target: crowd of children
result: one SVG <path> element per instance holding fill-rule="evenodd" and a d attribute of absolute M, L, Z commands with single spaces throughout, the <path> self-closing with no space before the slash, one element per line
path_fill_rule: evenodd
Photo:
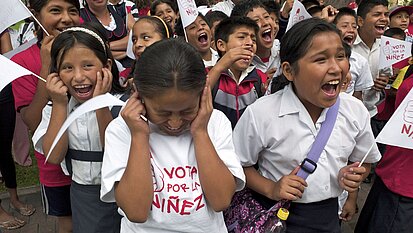
<path fill-rule="evenodd" d="M 6 121 L 1 124 L 3 150 L 10 151 L 16 111 L 31 132 L 39 174 L 44 213 L 58 218 L 58 233 L 71 232 L 228 232 L 229 226 L 222 212 L 236 204 L 231 200 L 237 192 L 247 188 L 259 198 L 272 205 L 281 200 L 290 201 L 287 232 L 341 232 L 340 220 L 349 221 L 355 216 L 358 191 L 361 182 L 374 178 L 374 183 L 356 226 L 356 232 L 413 232 L 413 185 L 411 181 L 410 149 L 375 144 L 375 138 L 413 86 L 411 61 L 403 61 L 386 72 L 379 68 L 380 40 L 383 35 L 411 42 L 413 37 L 412 6 L 396 6 L 390 9 L 387 0 L 362 0 L 350 5 L 357 8 L 325 6 L 322 0 L 302 0 L 302 4 L 313 18 L 300 21 L 287 30 L 289 15 L 295 1 L 251 0 L 195 1 L 199 7 L 198 17 L 184 28 L 176 0 L 134 1 L 50 0 L 29 0 L 29 7 L 44 29 L 36 26 L 36 42 L 13 56 L 11 60 L 43 78 L 46 82 L 31 74 L 17 79 L 1 92 L 1 104 L 14 114 L 4 111 Z M 85 102 L 108 92 L 126 103 L 122 110 L 109 106 L 79 116 L 69 127 L 51 151 L 52 144 L 59 130 L 69 115 Z M 10 167 L 12 155 L 0 155 L 0 168 L 11 196 L 11 205 L 23 215 L 31 215 L 35 210 L 31 205 L 19 201 L 16 191 L 14 167 Z M 330 111 L 335 111 L 332 128 L 316 162 L 307 156 L 320 135 L 325 134 L 325 122 L 330 125 Z M 25 222 L 0 209 L 0 227 L 9 230 L 23 227 Z M 128 45 L 133 52 L 134 60 L 127 56 Z M 311 173 L 306 180 L 300 174 L 304 171 Z"/>

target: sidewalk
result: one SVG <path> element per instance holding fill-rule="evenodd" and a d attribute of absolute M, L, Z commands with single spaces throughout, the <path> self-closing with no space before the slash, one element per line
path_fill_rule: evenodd
<path fill-rule="evenodd" d="M 32 187 L 28 188 L 19 190 L 19 196 L 22 201 L 31 204 L 36 208 L 36 212 L 32 216 L 28 217 L 22 216 L 9 208 L 9 200 L 8 193 L 0 194 L 1 199 L 3 208 L 12 213 L 16 216 L 26 221 L 26 225 L 19 229 L 7 231 L 3 231 L 3 233 L 53 233 L 57 232 L 56 221 L 56 217 L 48 216 L 44 214 L 42 208 L 40 191 L 39 187 Z M 371 188 L 371 184 L 362 183 L 359 193 L 358 205 L 361 212 L 361 210 L 370 189 Z M 357 213 L 354 219 L 348 223 L 343 223 L 342 228 L 342 233 L 352 233 L 358 218 L 358 214 Z M 0 233 L 2 232 L 0 228 Z"/>

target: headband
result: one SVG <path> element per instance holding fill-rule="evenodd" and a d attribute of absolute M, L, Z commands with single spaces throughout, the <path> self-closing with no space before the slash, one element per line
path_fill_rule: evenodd
<path fill-rule="evenodd" d="M 70 31 L 79 32 L 77 31 L 83 32 L 92 36 L 98 40 L 101 44 L 104 50 L 104 51 L 106 55 L 106 47 L 103 41 L 103 40 L 98 34 L 91 30 L 86 28 L 80 27 L 71 27 L 67 29 L 63 32 Z"/>
<path fill-rule="evenodd" d="M 170 38 L 169 33 L 169 32 L 168 28 L 164 20 L 158 16 L 151 16 L 158 19 L 161 21 L 165 28 L 167 36 L 167 38 Z"/>

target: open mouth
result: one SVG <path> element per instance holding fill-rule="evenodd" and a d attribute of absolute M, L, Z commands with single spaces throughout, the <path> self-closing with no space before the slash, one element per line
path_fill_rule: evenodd
<path fill-rule="evenodd" d="M 344 43 L 345 41 L 346 43 L 351 45 L 353 43 L 354 39 L 354 35 L 348 35 L 344 37 L 343 39 Z"/>
<path fill-rule="evenodd" d="M 384 34 L 384 32 L 386 28 L 386 26 L 384 25 L 378 25 L 380 26 L 376 26 L 375 28 L 380 34 Z"/>
<path fill-rule="evenodd" d="M 338 80 L 333 80 L 328 82 L 321 87 L 324 93 L 329 96 L 335 96 L 338 91 L 337 89 L 339 86 L 340 81 Z"/>
<path fill-rule="evenodd" d="M 204 32 L 202 33 L 198 36 L 198 41 L 202 44 L 208 44 L 208 35 Z"/>
<path fill-rule="evenodd" d="M 261 35 L 261 36 L 265 42 L 271 42 L 272 40 L 272 30 L 270 29 L 268 29 L 264 31 Z"/>
<path fill-rule="evenodd" d="M 84 98 L 88 98 L 92 95 L 92 91 L 93 87 L 92 85 L 79 85 L 74 87 L 73 87 L 75 92 L 78 97 L 82 99 Z"/>

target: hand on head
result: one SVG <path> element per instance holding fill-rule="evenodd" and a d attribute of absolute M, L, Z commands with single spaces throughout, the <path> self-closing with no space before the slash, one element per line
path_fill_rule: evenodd
<path fill-rule="evenodd" d="M 68 101 L 68 99 L 67 95 L 68 89 L 57 73 L 52 73 L 50 74 L 49 74 L 46 80 L 46 88 L 47 92 L 51 99 L 53 103 L 54 104 L 58 104 L 67 105 Z"/>
<path fill-rule="evenodd" d="M 209 120 L 213 110 L 212 97 L 211 90 L 209 84 L 209 80 L 207 77 L 206 83 L 201 95 L 199 109 L 197 115 L 191 124 L 191 132 L 194 137 L 197 133 L 203 132 L 203 133 L 207 132 L 207 128 Z"/>
<path fill-rule="evenodd" d="M 143 120 L 140 116 L 140 115 L 144 115 L 146 114 L 146 110 L 144 105 L 139 97 L 139 93 L 136 89 L 133 94 L 130 96 L 126 105 L 122 111 L 121 112 L 121 116 L 125 121 L 129 128 L 131 132 L 131 135 L 138 134 L 142 134 L 148 136 L 150 132 L 149 126 L 148 123 Z"/>
<path fill-rule="evenodd" d="M 102 68 L 102 70 L 101 72 L 97 72 L 97 76 L 93 97 L 107 93 L 111 90 L 112 86 L 112 81 L 113 77 L 111 71 L 107 68 Z"/>

